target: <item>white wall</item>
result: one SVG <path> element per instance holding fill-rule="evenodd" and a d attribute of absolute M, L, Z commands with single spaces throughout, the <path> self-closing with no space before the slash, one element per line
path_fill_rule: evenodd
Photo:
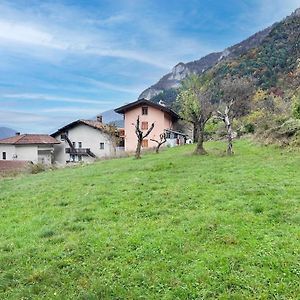
<path fill-rule="evenodd" d="M 34 163 L 38 163 L 51 164 L 51 160 L 53 151 L 54 150 L 52 145 L 40 145 L 34 144 L 36 145 L 0 145 L 0 160 L 2 160 L 3 154 L 2 156 L 2 152 L 6 152 L 6 160 L 20 160 L 31 161 Z"/>
<path fill-rule="evenodd" d="M 78 142 L 82 142 L 82 148 L 89 148 L 98 158 L 105 157 L 110 157 L 114 155 L 114 148 L 110 139 L 109 135 L 106 134 L 97 129 L 96 129 L 84 124 L 80 124 L 68 130 L 68 137 L 70 141 L 76 143 L 75 148 L 79 148 Z M 70 160 L 70 155 L 65 153 L 65 149 L 70 147 L 67 141 L 62 141 L 60 135 L 55 136 L 55 138 L 62 143 L 54 146 L 54 160 L 56 163 L 63 164 Z M 82 161 L 87 162 L 94 160 L 91 156 L 82 156 Z M 100 149 L 100 144 L 102 141 L 104 144 L 104 150 Z"/>
<path fill-rule="evenodd" d="M 34 163 L 38 163 L 38 146 L 36 145 L 15 145 L 17 160 L 20 160 L 31 161 Z"/>
<path fill-rule="evenodd" d="M 5 152 L 6 152 L 6 160 L 13 160 L 15 155 L 16 155 L 15 146 L 11 145 L 7 145 L 1 144 L 0 147 L 0 159 L 1 161 L 3 156 L 2 153 Z"/>

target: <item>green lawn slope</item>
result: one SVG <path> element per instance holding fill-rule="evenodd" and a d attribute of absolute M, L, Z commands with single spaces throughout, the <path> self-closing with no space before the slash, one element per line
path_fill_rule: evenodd
<path fill-rule="evenodd" d="M 98 162 L 92 165 L 82 166 L 11 179 L 0 179 L 0 299 L 299 299 L 299 281 L 300 277 L 299 242 L 300 154 L 284 152 L 276 148 L 257 146 L 248 141 L 238 141 L 236 145 L 234 157 L 222 156 L 226 144 L 213 142 L 206 145 L 210 155 L 203 157 L 191 156 L 194 145 L 165 150 L 160 154 L 147 154 L 139 161 L 129 158 Z"/>

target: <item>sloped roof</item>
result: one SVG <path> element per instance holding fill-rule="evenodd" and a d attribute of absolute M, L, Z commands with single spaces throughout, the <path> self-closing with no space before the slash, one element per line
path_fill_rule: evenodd
<path fill-rule="evenodd" d="M 57 144 L 61 143 L 54 138 L 48 135 L 44 134 L 21 134 L 23 135 L 18 135 L 0 140 L 0 144 L 20 145 L 39 144 Z"/>
<path fill-rule="evenodd" d="M 171 115 L 171 117 L 172 117 L 176 119 L 180 119 L 180 117 L 176 112 L 169 108 L 153 102 L 146 99 L 140 99 L 136 101 L 125 105 L 115 109 L 115 112 L 122 114 L 138 106 L 145 105 L 154 107 Z"/>
<path fill-rule="evenodd" d="M 83 124 L 93 128 L 101 131 L 105 133 L 110 134 L 109 127 L 101 122 L 94 120 L 86 120 L 80 119 L 68 124 L 65 126 L 59 129 L 51 135 L 53 137 L 59 134 L 63 133 L 68 130 L 78 125 Z"/>

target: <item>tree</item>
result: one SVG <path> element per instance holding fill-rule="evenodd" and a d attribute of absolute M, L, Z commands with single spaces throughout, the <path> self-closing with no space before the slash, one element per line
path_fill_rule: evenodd
<path fill-rule="evenodd" d="M 118 131 L 117 127 L 113 124 L 109 124 L 105 126 L 105 131 L 108 135 L 113 148 L 114 154 L 116 155 L 117 146 L 120 140 L 119 132 Z"/>
<path fill-rule="evenodd" d="M 250 112 L 250 106 L 251 108 L 250 99 L 254 91 L 254 87 L 252 79 L 246 78 L 231 78 L 229 79 L 225 79 L 221 81 L 220 87 L 222 98 L 219 109 L 217 112 L 217 118 L 221 120 L 225 123 L 227 134 L 227 154 L 232 156 L 233 152 L 233 133 L 232 124 L 234 119 L 238 117 L 242 117 Z M 222 106 L 224 107 L 222 113 L 221 110 Z"/>
<path fill-rule="evenodd" d="M 160 140 L 150 139 L 152 141 L 157 143 L 156 152 L 158 155 L 160 147 L 165 143 L 166 143 L 167 139 L 166 133 L 162 133 L 161 135 L 160 133 Z"/>
<path fill-rule="evenodd" d="M 207 122 L 211 117 L 214 110 L 214 107 L 212 99 L 213 94 L 210 85 L 209 79 L 205 77 L 201 77 L 197 75 L 192 75 L 185 79 L 182 83 L 177 99 L 180 109 L 180 114 L 183 119 L 193 124 L 194 130 L 194 136 L 197 141 L 197 146 L 194 153 L 200 155 L 207 154 L 203 146 L 204 140 L 204 132 L 205 126 Z"/>
<path fill-rule="evenodd" d="M 284 97 L 278 96 L 273 93 L 269 91 L 265 91 L 260 89 L 255 92 L 252 98 L 251 105 L 251 114 L 247 115 L 246 120 L 248 124 L 252 124 L 256 127 L 256 132 L 264 133 L 268 129 L 279 126 L 290 117 L 291 110 L 290 105 L 290 101 Z"/>
<path fill-rule="evenodd" d="M 132 125 L 135 125 L 135 131 L 137 138 L 137 146 L 135 155 L 136 159 L 140 159 L 141 157 L 141 148 L 143 140 L 150 134 L 154 127 L 154 123 L 153 122 L 151 126 L 145 134 L 143 132 L 140 128 L 140 122 L 139 115 L 136 122 L 137 123 Z"/>
<path fill-rule="evenodd" d="M 300 119 L 300 95 L 294 95 L 292 99 L 292 114 L 295 119 Z"/>

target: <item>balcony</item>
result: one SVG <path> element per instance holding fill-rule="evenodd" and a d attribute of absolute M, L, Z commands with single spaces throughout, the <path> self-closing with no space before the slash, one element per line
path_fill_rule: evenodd
<path fill-rule="evenodd" d="M 96 157 L 94 153 L 90 151 L 90 148 L 76 148 L 70 149 L 72 148 L 66 148 L 65 151 L 67 154 L 74 155 L 87 156 Z"/>

